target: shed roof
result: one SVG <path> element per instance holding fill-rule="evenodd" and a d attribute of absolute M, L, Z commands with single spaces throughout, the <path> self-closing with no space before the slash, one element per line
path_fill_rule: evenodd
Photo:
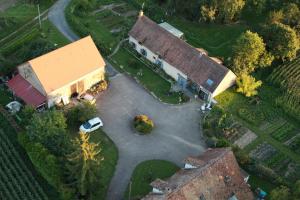
<path fill-rule="evenodd" d="M 28 61 L 38 78 L 45 90 L 47 94 L 68 84 L 79 79 L 88 74 L 96 70 L 105 66 L 105 63 L 97 48 L 92 39 L 90 35 L 84 38 L 60 48 L 41 56 L 34 59 Z"/>
<path fill-rule="evenodd" d="M 183 32 L 182 32 L 173 26 L 166 22 L 162 22 L 164 23 L 160 23 L 159 26 L 160 26 L 171 33 L 175 36 L 179 38 L 183 36 Z"/>
<path fill-rule="evenodd" d="M 203 53 L 200 52 L 196 49 L 158 25 L 150 19 L 144 15 L 140 16 L 135 24 L 129 33 L 130 36 L 134 38 L 144 46 L 151 50 L 154 53 L 161 56 L 166 62 L 175 67 L 185 74 L 194 82 L 203 87 L 210 92 L 213 93 L 226 75 L 230 70 L 223 65 L 219 64 Z M 211 85 L 206 81 L 210 80 Z"/>
<path fill-rule="evenodd" d="M 15 95 L 23 100 L 26 104 L 31 105 L 35 107 L 37 107 L 46 102 L 46 97 L 43 95 L 36 89 L 26 80 L 20 75 L 19 74 L 15 76 L 10 80 L 9 80 L 7 84 L 9 88 L 13 91 Z"/>

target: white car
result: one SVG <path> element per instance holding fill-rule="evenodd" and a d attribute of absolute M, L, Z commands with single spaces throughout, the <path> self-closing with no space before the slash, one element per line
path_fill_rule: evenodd
<path fill-rule="evenodd" d="M 85 93 L 81 95 L 79 99 L 85 101 L 86 101 L 92 104 L 95 104 L 96 100 L 95 97 L 90 94 L 86 93 Z"/>
<path fill-rule="evenodd" d="M 13 101 L 9 103 L 6 105 L 6 107 L 10 113 L 14 113 L 13 114 L 18 112 L 18 110 L 19 112 L 22 106 L 22 104 L 17 101 Z"/>
<path fill-rule="evenodd" d="M 88 133 L 94 131 L 103 126 L 103 122 L 102 121 L 99 117 L 94 117 L 96 118 L 91 119 L 80 126 L 79 130 L 85 133 Z"/>

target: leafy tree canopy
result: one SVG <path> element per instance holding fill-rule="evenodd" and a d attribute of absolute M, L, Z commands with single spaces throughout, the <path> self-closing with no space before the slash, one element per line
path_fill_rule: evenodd
<path fill-rule="evenodd" d="M 262 38 L 256 33 L 254 33 L 250 31 L 247 31 L 241 35 L 237 40 L 235 45 L 233 48 L 233 68 L 234 72 L 238 74 L 245 73 L 249 73 L 255 70 L 256 67 L 261 66 L 268 66 L 272 63 L 273 59 L 273 55 L 272 57 L 268 52 L 266 52 L 265 44 Z"/>
<path fill-rule="evenodd" d="M 290 192 L 289 188 L 288 188 L 285 186 L 281 186 L 271 191 L 270 196 L 270 200 L 288 200 L 290 197 Z"/>
<path fill-rule="evenodd" d="M 263 33 L 267 46 L 270 51 L 277 59 L 288 60 L 292 60 L 296 57 L 298 49 L 299 51 L 300 45 L 299 40 L 295 31 L 287 25 L 286 25 L 279 23 L 273 23 L 273 24 L 266 26 Z"/>
<path fill-rule="evenodd" d="M 45 146 L 50 152 L 56 155 L 62 155 L 66 149 L 66 145 L 68 141 L 66 135 L 66 120 L 62 112 L 55 110 L 51 110 L 43 113 L 36 113 L 34 114 L 30 123 L 27 127 L 27 131 L 29 136 L 32 141 L 38 142 Z"/>

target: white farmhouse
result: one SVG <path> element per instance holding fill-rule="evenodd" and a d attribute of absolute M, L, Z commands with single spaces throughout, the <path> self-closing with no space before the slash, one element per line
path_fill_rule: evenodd
<path fill-rule="evenodd" d="M 201 98 L 210 102 L 214 97 L 233 85 L 236 79 L 236 75 L 230 70 L 215 60 L 206 55 L 204 51 L 196 49 L 181 39 L 182 36 L 180 31 L 168 24 L 157 24 L 143 14 L 141 10 L 137 21 L 129 33 L 129 42 L 136 50 L 150 61 L 158 65 L 170 76 L 177 81 L 178 85 L 184 89 L 188 87 L 196 93 Z"/>

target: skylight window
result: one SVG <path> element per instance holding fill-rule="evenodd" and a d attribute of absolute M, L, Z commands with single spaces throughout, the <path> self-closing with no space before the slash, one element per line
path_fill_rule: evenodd
<path fill-rule="evenodd" d="M 212 81 L 214 80 L 209 79 L 205 82 L 210 86 L 212 86 L 214 82 Z"/>

